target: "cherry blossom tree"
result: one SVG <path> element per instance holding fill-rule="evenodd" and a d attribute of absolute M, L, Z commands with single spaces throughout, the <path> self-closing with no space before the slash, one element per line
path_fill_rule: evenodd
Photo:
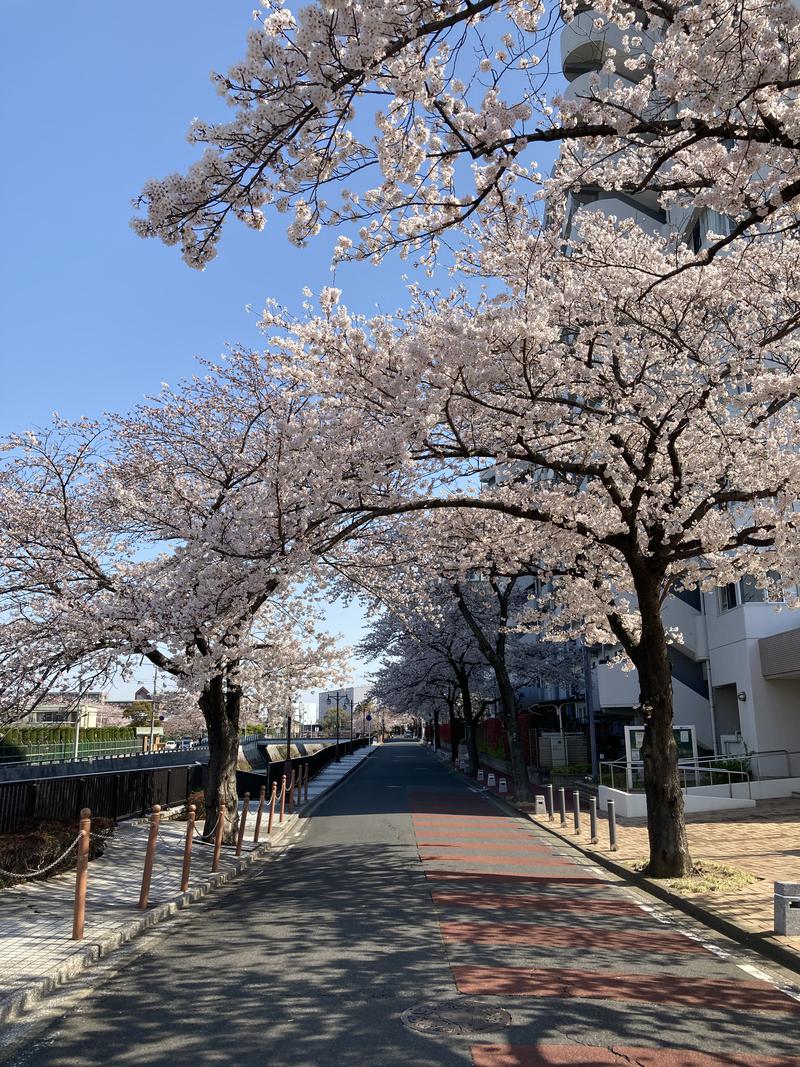
<path fill-rule="evenodd" d="M 450 701 L 454 682 L 465 725 L 470 774 L 477 774 L 478 757 L 476 727 L 487 702 L 476 709 L 475 697 L 497 694 L 499 714 L 508 743 L 516 799 L 530 800 L 530 786 L 517 717 L 517 691 L 539 680 L 575 686 L 578 664 L 570 642 L 546 642 L 516 625 L 531 596 L 532 572 L 519 569 L 519 551 L 510 563 L 500 560 L 494 548 L 494 523 L 485 513 L 475 512 L 455 518 L 451 511 L 394 516 L 390 524 L 369 529 L 348 546 L 339 568 L 365 593 L 371 603 L 388 607 L 389 615 L 374 629 L 361 653 L 374 656 L 393 646 L 390 636 L 400 641 L 401 665 L 400 677 L 411 692 L 427 686 L 436 696 L 435 706 Z M 419 657 L 414 661 L 413 642 L 419 644 Z"/>
<path fill-rule="evenodd" d="M 369 439 L 418 472 L 421 493 L 401 504 L 407 510 L 478 509 L 497 518 L 486 530 L 507 559 L 521 553 L 549 581 L 557 611 L 528 607 L 535 625 L 584 636 L 588 641 L 619 643 L 638 671 L 646 730 L 643 751 L 650 837 L 650 874 L 681 876 L 690 866 L 672 730 L 672 687 L 661 606 L 669 592 L 698 584 L 705 589 L 748 575 L 765 588 L 779 570 L 790 585 L 798 573 L 796 501 L 800 495 L 797 402 L 800 379 L 800 342 L 793 326 L 800 303 L 800 263 L 790 242 L 767 238 L 740 255 L 737 247 L 694 272 L 692 286 L 673 270 L 693 254 L 589 212 L 581 223 L 580 239 L 569 248 L 511 225 L 502 236 L 495 230 L 460 260 L 464 269 L 503 282 L 503 289 L 476 298 L 463 289 L 447 295 L 417 291 L 408 315 L 361 320 L 327 294 L 325 314 L 299 324 L 270 307 L 264 320 L 275 364 L 301 388 L 332 398 L 343 425 L 378 426 Z M 480 471 L 486 479 L 482 493 L 469 486 Z M 391 509 L 376 502 L 375 515 Z"/>
<path fill-rule="evenodd" d="M 258 371 L 258 361 L 240 352 L 223 365 L 136 409 L 132 414 L 102 423 L 55 423 L 50 429 L 9 439 L 0 479 L 0 509 L 4 517 L 0 537 L 0 692 L 16 715 L 30 708 L 66 673 L 109 675 L 119 670 L 120 661 L 144 657 L 197 699 L 209 737 L 210 755 L 206 802 L 211 826 L 221 802 L 227 803 L 229 835 L 236 822 L 236 767 L 243 700 L 288 707 L 298 689 L 325 683 L 342 665 L 332 638 L 320 632 L 310 600 L 315 582 L 313 560 L 343 536 L 354 520 L 343 506 L 348 494 L 332 471 L 319 468 L 307 442 L 327 440 L 325 424 L 303 412 L 304 400 L 279 389 Z M 291 594 L 298 576 L 306 582 L 302 599 Z M 351 474 L 344 462 L 335 466 L 335 474 Z"/>
<path fill-rule="evenodd" d="M 313 2 L 294 12 L 280 0 L 262 0 L 263 13 L 249 32 L 245 58 L 212 80 L 234 114 L 222 122 L 192 121 L 188 139 L 205 150 L 187 172 L 148 182 L 138 201 L 146 212 L 134 221 L 138 233 L 181 245 L 187 263 L 200 268 L 210 261 L 229 217 L 261 229 L 267 207 L 294 212 L 288 235 L 300 245 L 324 224 L 352 223 L 356 244 L 343 234 L 339 254 L 380 257 L 390 247 L 434 249 L 444 234 L 473 221 L 484 227 L 500 214 L 536 224 L 536 197 L 588 186 L 634 193 L 649 189 L 666 207 L 709 208 L 733 220 L 711 243 L 707 258 L 740 236 L 797 229 L 800 13 L 791 0 L 644 0 L 567 0 L 556 6 L 533 0 L 378 0 Z M 582 70 L 569 70 L 569 90 L 563 91 L 554 44 L 561 29 L 581 40 Z M 557 169 L 547 182 L 534 155 L 552 144 L 563 146 Z"/>

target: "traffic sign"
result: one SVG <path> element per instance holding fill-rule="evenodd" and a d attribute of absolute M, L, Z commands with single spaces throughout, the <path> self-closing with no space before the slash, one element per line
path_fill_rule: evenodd
<path fill-rule="evenodd" d="M 371 714 L 367 714 L 366 717 L 366 721 L 372 721 L 372 716 Z"/>

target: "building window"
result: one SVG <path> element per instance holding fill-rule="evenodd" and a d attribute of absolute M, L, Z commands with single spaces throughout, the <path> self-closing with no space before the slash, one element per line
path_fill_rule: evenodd
<path fill-rule="evenodd" d="M 738 606 L 737 591 L 737 583 L 728 583 L 718 589 L 718 601 L 719 613 L 722 613 Z"/>
<path fill-rule="evenodd" d="M 749 576 L 742 578 L 740 582 L 741 601 L 743 604 L 760 602 L 775 603 L 782 603 L 786 601 L 780 575 L 775 570 L 770 570 L 767 574 L 768 583 L 766 588 L 762 588 L 756 585 L 755 579 Z"/>

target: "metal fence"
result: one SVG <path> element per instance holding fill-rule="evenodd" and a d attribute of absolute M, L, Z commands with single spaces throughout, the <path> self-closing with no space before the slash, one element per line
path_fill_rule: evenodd
<path fill-rule="evenodd" d="M 121 819 L 144 815 L 157 803 L 163 807 L 182 804 L 192 791 L 202 788 L 203 765 L 194 764 L 182 766 L 151 768 L 92 774 L 84 776 L 67 776 L 0 783 L 0 832 L 13 832 L 27 821 L 76 819 L 84 806 L 90 808 L 94 817 Z"/>
<path fill-rule="evenodd" d="M 13 832 L 28 821 L 77 819 L 81 808 L 88 807 L 94 817 L 121 819 L 146 815 L 156 803 L 165 807 L 183 804 L 191 792 L 203 789 L 209 769 L 204 763 L 180 766 L 140 768 L 132 770 L 4 782 L 0 782 L 0 833 Z M 264 773 L 237 771 L 237 787 L 240 798 L 246 792 L 257 797 L 261 785 L 266 785 L 269 792 L 273 781 L 280 785 L 286 761 L 273 762 Z M 331 745 L 313 754 L 293 759 L 291 764 L 297 774 L 308 765 L 311 778 L 336 758 L 336 745 Z M 368 745 L 367 739 L 357 739 L 352 743 L 343 741 L 339 747 L 342 756 Z"/>
<path fill-rule="evenodd" d="M 269 795 L 273 781 L 280 787 L 282 776 L 285 772 L 286 760 L 278 760 L 271 763 L 267 769 L 261 772 L 237 771 L 237 789 L 240 799 L 247 791 L 251 796 L 256 797 L 262 785 L 266 786 Z M 336 744 L 331 744 L 313 754 L 294 758 L 290 762 L 296 774 L 303 772 L 307 764 L 309 768 L 309 777 L 313 778 L 326 766 L 336 759 Z M 360 738 L 353 741 L 342 741 L 339 745 L 340 756 L 345 756 L 370 744 L 367 738 Z"/>

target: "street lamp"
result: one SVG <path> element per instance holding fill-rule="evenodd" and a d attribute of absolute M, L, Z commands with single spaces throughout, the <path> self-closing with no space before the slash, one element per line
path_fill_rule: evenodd
<path fill-rule="evenodd" d="M 340 752 L 340 716 L 339 712 L 340 706 L 340 693 L 338 689 L 335 693 L 336 723 L 336 739 L 335 760 L 337 763 L 341 761 Z M 329 693 L 326 699 L 329 708 L 333 703 L 334 699 Z"/>

